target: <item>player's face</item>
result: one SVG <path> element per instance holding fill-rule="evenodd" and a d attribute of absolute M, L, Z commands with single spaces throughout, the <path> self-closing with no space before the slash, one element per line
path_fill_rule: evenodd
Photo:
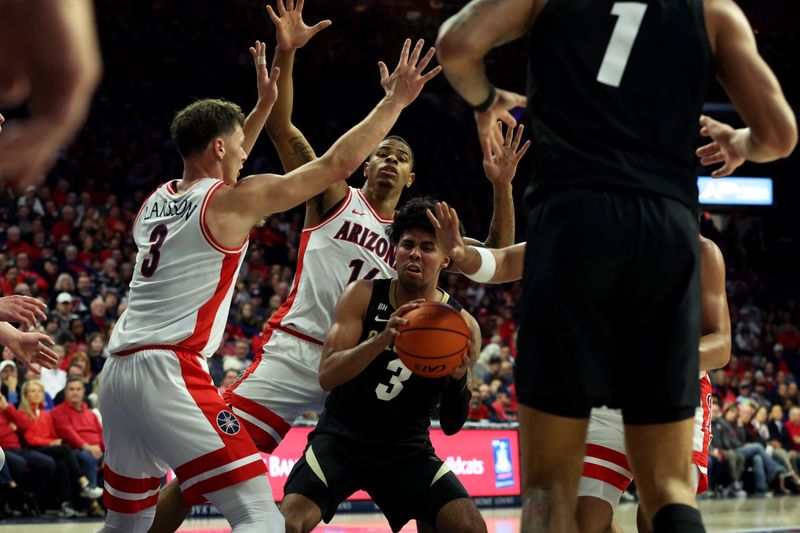
<path fill-rule="evenodd" d="M 435 235 L 421 229 L 412 229 L 403 233 L 397 247 L 396 266 L 399 282 L 408 288 L 418 290 L 435 288 L 442 270 L 448 264 L 448 259 L 439 247 Z"/>
<path fill-rule="evenodd" d="M 411 185 L 414 180 L 414 175 L 412 171 L 411 149 L 404 143 L 395 139 L 383 140 L 370 157 L 364 169 L 364 174 L 367 178 L 368 183 L 379 188 L 398 190 Z"/>
<path fill-rule="evenodd" d="M 243 148 L 244 136 L 242 128 L 237 125 L 236 129 L 232 133 L 222 137 L 224 143 L 223 168 L 223 181 L 227 184 L 235 184 L 238 178 L 240 172 L 247 158 L 247 155 Z"/>

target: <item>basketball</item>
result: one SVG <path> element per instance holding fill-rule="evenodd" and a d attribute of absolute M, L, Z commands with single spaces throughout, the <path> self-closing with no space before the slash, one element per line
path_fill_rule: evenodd
<path fill-rule="evenodd" d="M 422 302 L 419 307 L 402 316 L 410 322 L 398 327 L 399 334 L 395 341 L 395 347 L 399 357 L 406 367 L 419 376 L 429 378 L 437 378 L 449 375 L 456 368 L 461 365 L 463 355 L 467 349 L 470 341 L 470 333 L 468 325 L 460 313 L 450 306 L 435 302 Z"/>

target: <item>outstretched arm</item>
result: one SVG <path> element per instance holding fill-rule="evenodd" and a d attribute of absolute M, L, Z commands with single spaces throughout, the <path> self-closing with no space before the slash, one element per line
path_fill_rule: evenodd
<path fill-rule="evenodd" d="M 38 374 L 38 367 L 40 365 L 46 368 L 54 368 L 58 363 L 58 355 L 48 347 L 54 343 L 47 335 L 37 332 L 30 332 L 24 333 L 18 330 L 6 322 L 0 322 L 0 343 L 9 348 L 16 358 L 20 361 L 25 363 L 30 367 Z"/>
<path fill-rule="evenodd" d="M 726 295 L 725 278 L 725 266 L 722 253 L 713 241 L 701 237 L 700 249 L 701 253 L 701 302 L 702 324 L 700 344 L 700 370 L 705 371 L 724 367 L 730 359 L 731 347 L 731 332 L 730 317 Z"/>
<path fill-rule="evenodd" d="M 383 62 L 379 63 L 381 79 L 386 95 L 366 118 L 343 136 L 320 158 L 283 176 L 268 174 L 251 176 L 238 182 L 235 187 L 221 188 L 213 197 L 210 206 L 217 227 L 225 227 L 231 236 L 246 236 L 254 224 L 270 214 L 287 210 L 318 194 L 334 183 L 344 180 L 357 169 L 376 145 L 386 135 L 401 113 L 420 93 L 424 85 L 440 71 L 440 66 L 423 73 L 435 52 L 432 47 L 425 56 L 420 56 L 425 42 L 420 39 L 412 52 L 410 40 L 406 40 L 396 69 L 391 75 Z"/>
<path fill-rule="evenodd" d="M 434 226 L 439 244 L 458 270 L 467 276 L 482 282 L 495 283 L 504 283 L 521 279 L 524 263 L 526 243 L 521 243 L 498 249 L 488 249 L 478 246 L 466 244 L 459 231 L 459 221 L 456 211 L 443 202 L 438 202 L 435 216 L 431 211 L 427 211 L 427 216 Z M 484 265 L 484 260 L 492 259 L 492 265 Z M 491 257 L 483 256 L 490 253 Z"/>
<path fill-rule="evenodd" d="M 508 126 L 502 145 L 493 145 L 490 154 L 484 154 L 483 166 L 487 179 L 491 182 L 493 189 L 493 212 L 489 234 L 483 244 L 490 248 L 501 248 L 513 244 L 515 233 L 515 219 L 512 181 L 516 173 L 518 164 L 527 151 L 531 143 L 529 139 L 520 147 L 524 125 L 519 125 L 515 130 Z M 502 122 L 498 121 L 497 125 L 498 131 L 502 134 Z"/>
<path fill-rule="evenodd" d="M 455 90 L 476 110 L 475 116 L 479 137 L 484 154 L 490 153 L 492 142 L 500 144 L 501 138 L 493 127 L 498 119 L 511 127 L 516 126 L 516 120 L 509 112 L 512 108 L 526 106 L 525 97 L 493 86 L 486 75 L 484 57 L 491 49 L 523 36 L 532 25 L 541 4 L 530 0 L 474 0 L 441 25 L 437 42 L 438 58 L 444 69 L 446 77 Z"/>
<path fill-rule="evenodd" d="M 736 129 L 705 116 L 700 119 L 701 135 L 711 138 L 711 142 L 696 151 L 703 165 L 724 164 L 712 172 L 712 177 L 723 177 L 729 175 L 746 160 L 757 162 L 767 162 L 790 155 L 797 143 L 798 135 L 795 115 L 785 98 L 778 81 L 771 69 L 759 54 L 752 28 L 740 8 L 731 0 L 710 0 L 705 3 L 705 16 L 709 37 L 717 65 L 717 77 L 745 123 L 747 127 Z"/>
<path fill-rule="evenodd" d="M 283 75 L 279 81 L 279 96 L 272 113 L 267 121 L 267 130 L 279 154 L 284 170 L 288 172 L 316 158 L 312 148 L 298 128 L 292 122 L 293 98 L 293 69 L 296 50 L 303 47 L 315 34 L 331 25 L 331 20 L 324 20 L 311 27 L 307 26 L 302 18 L 303 0 L 298 0 L 296 7 L 293 0 L 288 0 L 286 5 L 283 0 L 277 0 L 277 14 L 269 4 L 267 10 L 276 30 L 277 47 L 272 68 L 279 67 Z"/>
<path fill-rule="evenodd" d="M 266 44 L 256 40 L 254 46 L 249 49 L 255 65 L 257 77 L 258 99 L 254 108 L 246 118 L 243 128 L 245 138 L 242 145 L 245 152 L 249 155 L 263 128 L 270 114 L 278 95 L 277 83 L 280 76 L 280 69 L 273 66 L 272 73 L 268 75 L 266 64 Z"/>

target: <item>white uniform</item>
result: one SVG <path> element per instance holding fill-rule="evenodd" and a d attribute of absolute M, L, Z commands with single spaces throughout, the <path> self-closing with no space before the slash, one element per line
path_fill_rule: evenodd
<path fill-rule="evenodd" d="M 578 496 L 589 496 L 605 500 L 613 507 L 619 503 L 622 493 L 626 490 L 633 478 L 625 453 L 624 438 L 624 425 L 621 411 L 604 407 L 592 409 L 587 434 L 587 442 L 582 475 L 579 485 Z M 698 494 L 705 492 L 708 487 L 707 471 L 709 442 L 711 438 L 710 413 L 712 391 L 710 380 L 706 372 L 700 372 L 701 400 L 696 412 L 693 434 L 693 462 L 696 468 Z"/>
<path fill-rule="evenodd" d="M 317 225 L 304 229 L 301 236 L 296 273 L 288 299 L 270 318 L 264 333 L 264 346 L 248 369 L 225 394 L 226 399 L 244 423 L 260 450 L 271 453 L 289 430 L 293 421 L 304 411 L 321 410 L 326 395 L 319 385 L 318 374 L 322 343 L 332 321 L 336 303 L 347 284 L 358 279 L 388 278 L 397 276 L 394 269 L 396 249 L 386 235 L 386 228 L 393 220 L 381 218 L 367 201 L 361 190 L 350 187 L 344 199 L 334 211 Z"/>
<path fill-rule="evenodd" d="M 209 200 L 224 183 L 207 177 L 179 195 L 172 182 L 161 185 L 146 199 L 134 223 L 133 236 L 138 248 L 128 307 L 114 329 L 109 344 L 110 357 L 104 368 L 100 394 L 106 447 L 104 504 L 113 512 L 135 514 L 156 504 L 161 477 L 172 467 L 180 481 L 185 503 L 200 503 L 205 495 L 266 473 L 265 466 L 252 441 L 214 387 L 204 359 L 219 346 L 229 309 L 235 281 L 247 247 L 246 240 L 238 249 L 228 249 L 214 241 L 204 219 Z"/>

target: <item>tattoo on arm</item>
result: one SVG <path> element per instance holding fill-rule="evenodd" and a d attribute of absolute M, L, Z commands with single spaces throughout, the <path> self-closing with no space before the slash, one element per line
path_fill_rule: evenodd
<path fill-rule="evenodd" d="M 312 161 L 314 158 L 313 151 L 307 141 L 303 136 L 298 136 L 291 139 L 289 142 L 292 148 L 294 155 L 299 162 L 306 163 Z"/>
<path fill-rule="evenodd" d="M 553 513 L 553 504 L 551 491 L 546 489 L 529 489 L 523 493 L 523 505 L 521 521 L 521 533 L 537 533 L 550 531 L 551 521 Z"/>

